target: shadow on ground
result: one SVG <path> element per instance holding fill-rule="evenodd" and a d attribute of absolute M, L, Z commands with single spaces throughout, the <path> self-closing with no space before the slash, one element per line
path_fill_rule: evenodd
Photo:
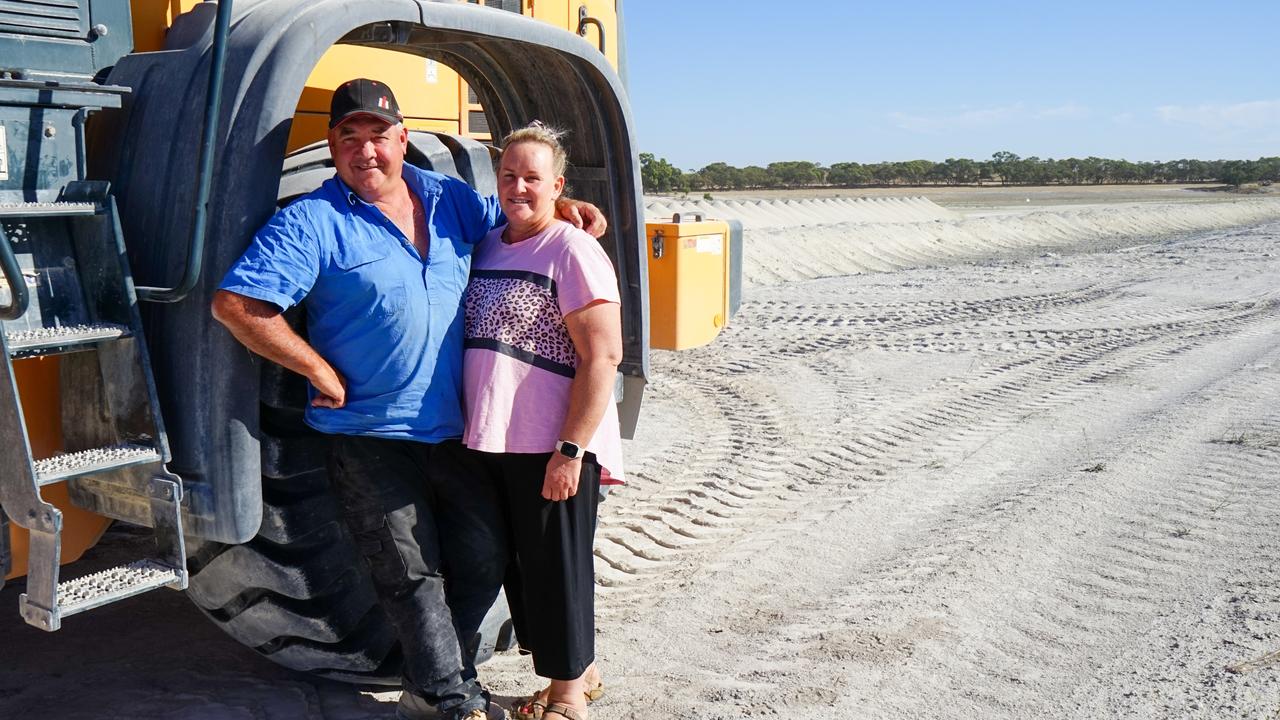
<path fill-rule="evenodd" d="M 391 717 L 396 693 L 321 680 L 277 666 L 222 633 L 180 592 L 162 589 L 65 619 L 61 630 L 50 634 L 26 625 L 18 615 L 18 599 L 26 583 L 15 579 L 0 592 L 0 718 L 54 718 L 68 720 L 112 718 L 182 720 L 298 720 L 302 718 L 340 718 L 344 720 Z M 116 527 L 72 569 L 76 576 L 93 572 L 148 553 L 149 535 Z"/>

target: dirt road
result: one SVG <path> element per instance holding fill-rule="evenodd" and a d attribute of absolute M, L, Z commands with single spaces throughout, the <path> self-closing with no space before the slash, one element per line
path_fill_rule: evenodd
<path fill-rule="evenodd" d="M 599 650 L 609 687 L 592 718 L 1280 718 L 1280 253 L 1280 223 L 1159 240 L 1123 249 L 1103 246 L 973 264 L 787 283 L 752 289 L 731 328 L 709 348 L 656 355 L 641 435 L 627 446 L 631 484 L 605 503 L 598 540 Z M 15 612 L 0 612 L 7 667 L 0 667 L 0 718 L 389 718 L 394 694 L 370 694 L 289 674 L 225 639 L 176 594 L 155 593 L 81 617 L 53 637 L 19 625 Z M 533 689 L 527 659 L 506 653 L 482 669 L 482 678 L 504 697 Z M 0 610 L 17 604 L 13 587 L 0 591 Z"/>

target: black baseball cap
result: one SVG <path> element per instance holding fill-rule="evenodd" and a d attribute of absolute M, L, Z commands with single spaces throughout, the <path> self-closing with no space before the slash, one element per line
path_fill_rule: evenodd
<path fill-rule="evenodd" d="M 334 128 L 353 116 L 363 114 L 375 116 L 393 124 L 401 123 L 403 118 L 394 95 L 389 86 L 380 82 L 363 78 L 357 78 L 344 83 L 335 90 L 331 102 L 329 128 Z"/>

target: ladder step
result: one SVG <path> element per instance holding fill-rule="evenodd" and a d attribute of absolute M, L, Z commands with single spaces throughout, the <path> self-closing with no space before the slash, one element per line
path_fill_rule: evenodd
<path fill-rule="evenodd" d="M 63 617 L 135 595 L 178 581 L 180 575 L 176 570 L 154 560 L 143 559 L 83 577 L 59 583 L 57 587 L 58 613 Z"/>
<path fill-rule="evenodd" d="M 24 202 L 22 203 L 0 203 L 0 217 L 47 217 L 93 215 L 97 213 L 99 209 L 98 204 L 91 202 Z"/>
<path fill-rule="evenodd" d="M 123 444 L 115 446 L 98 448 L 65 454 L 33 462 L 38 484 L 42 486 L 73 477 L 115 469 L 133 465 L 160 461 L 161 457 L 154 447 L 137 444 Z"/>
<path fill-rule="evenodd" d="M 131 336 L 130 329 L 125 325 L 106 323 L 31 329 L 6 333 L 6 340 L 11 357 L 20 358 L 53 354 L 79 348 L 78 347 Z"/>

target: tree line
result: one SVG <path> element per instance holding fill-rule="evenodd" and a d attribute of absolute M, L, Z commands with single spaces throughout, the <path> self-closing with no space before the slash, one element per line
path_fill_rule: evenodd
<path fill-rule="evenodd" d="M 1222 183 L 1237 186 L 1249 183 L 1280 182 L 1280 157 L 1266 157 L 1255 160 L 1203 160 L 1185 159 L 1166 162 L 1134 162 L 1094 157 L 1060 159 L 1023 158 L 1009 151 L 995 152 L 988 161 L 953 157 L 941 162 L 918 160 L 864 164 L 853 162 L 835 163 L 828 167 L 808 161 L 790 161 L 740 168 L 719 161 L 695 171 L 683 171 L 651 153 L 640 153 L 642 181 L 645 192 L 682 192 L 712 190 L 777 189 L 816 187 L 842 187 L 998 184 L 1005 185 L 1064 185 L 1150 183 Z"/>

